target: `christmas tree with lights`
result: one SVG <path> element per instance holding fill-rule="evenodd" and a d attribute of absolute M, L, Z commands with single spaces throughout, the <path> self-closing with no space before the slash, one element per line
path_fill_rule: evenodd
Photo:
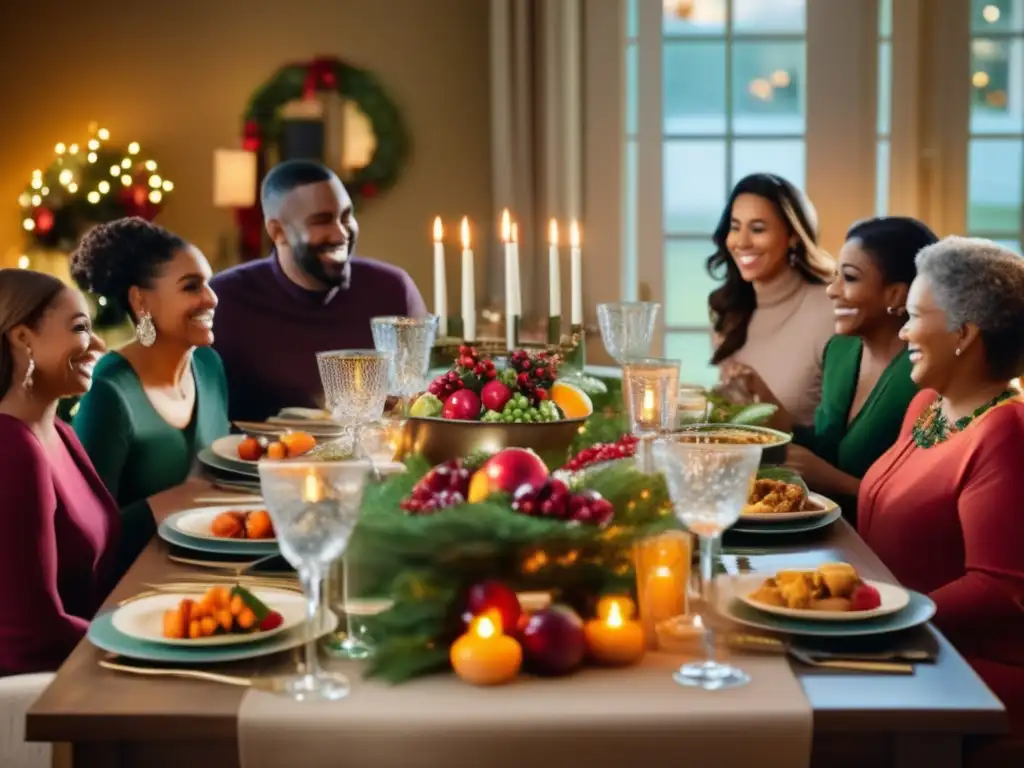
<path fill-rule="evenodd" d="M 74 249 L 82 235 L 93 225 L 127 216 L 138 216 L 151 220 L 158 214 L 175 185 L 159 173 L 157 161 L 143 157 L 139 143 L 134 141 L 123 147 L 111 144 L 109 131 L 94 124 L 84 145 L 59 143 L 55 147 L 55 158 L 46 168 L 34 170 L 31 179 L 19 199 L 23 229 L 27 234 L 29 248 L 54 249 L 69 252 Z"/>

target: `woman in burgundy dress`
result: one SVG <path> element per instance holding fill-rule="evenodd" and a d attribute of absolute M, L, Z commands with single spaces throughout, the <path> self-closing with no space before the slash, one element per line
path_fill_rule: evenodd
<path fill-rule="evenodd" d="M 989 241 L 949 237 L 922 250 L 917 257 L 918 273 L 907 299 L 908 320 L 900 334 L 908 345 L 914 383 L 922 390 L 910 404 L 899 439 L 864 475 L 859 494 L 859 532 L 903 585 L 929 595 L 937 605 L 936 623 L 1007 707 L 1017 736 L 1024 735 L 1024 476 L 1024 394 L 1010 381 L 1024 369 L 1024 259 Z"/>
<path fill-rule="evenodd" d="M 80 395 L 89 390 L 93 368 L 104 347 L 93 332 L 85 298 L 54 277 L 26 270 L 4 269 L 0 271 L 0 487 L 4 497 L 0 509 L 0 675 L 55 670 L 84 635 L 89 622 L 113 585 L 115 545 L 119 532 L 119 512 L 70 427 L 55 417 L 59 398 Z"/>

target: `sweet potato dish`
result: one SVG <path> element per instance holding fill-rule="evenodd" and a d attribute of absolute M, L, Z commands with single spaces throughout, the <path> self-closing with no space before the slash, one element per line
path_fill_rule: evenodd
<path fill-rule="evenodd" d="M 260 632 L 275 629 L 283 623 L 281 613 L 271 610 L 250 592 L 242 587 L 212 586 L 199 600 L 183 599 L 176 609 L 165 611 L 163 623 L 163 636 L 170 639 L 199 639 L 219 634 Z"/>
<path fill-rule="evenodd" d="M 211 524 L 211 531 L 212 535 L 223 538 L 244 539 L 271 539 L 275 537 L 275 533 L 271 519 L 267 510 L 254 510 L 250 511 L 230 510 L 217 515 Z"/>
<path fill-rule="evenodd" d="M 853 566 L 845 562 L 820 565 L 816 570 L 783 570 L 763 582 L 749 597 L 753 601 L 767 605 L 798 610 L 821 611 L 859 611 L 872 610 L 881 606 L 881 598 L 877 589 L 865 583 Z"/>
<path fill-rule="evenodd" d="M 262 458 L 275 459 L 294 458 L 305 454 L 312 450 L 317 444 L 315 437 L 308 433 L 300 431 L 295 431 L 279 435 L 276 440 L 270 441 L 268 439 L 246 435 L 239 444 L 237 450 L 239 458 L 246 461 L 257 461 Z"/>

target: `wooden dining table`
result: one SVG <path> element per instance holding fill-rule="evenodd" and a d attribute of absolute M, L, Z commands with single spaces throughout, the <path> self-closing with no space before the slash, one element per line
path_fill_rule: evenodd
<path fill-rule="evenodd" d="M 111 671 L 99 665 L 105 654 L 85 639 L 77 646 L 27 715 L 27 740 L 70 744 L 75 766 L 97 768 L 231 768 L 240 765 L 238 738 L 239 707 L 246 688 L 174 678 L 148 678 Z M 940 651 L 934 663 L 917 664 L 913 675 L 830 673 L 793 666 L 813 711 L 812 765 L 833 768 L 874 766 L 892 768 L 956 768 L 961 765 L 965 739 L 1002 733 L 1009 727 L 1004 708 L 963 658 L 934 627 L 927 627 Z M 867 579 L 892 580 L 891 574 L 844 520 L 799 539 L 763 536 L 742 553 L 742 567 L 763 571 L 840 560 L 853 564 Z M 146 585 L 172 581 L 184 571 L 201 569 L 169 560 L 169 545 L 154 537 L 103 606 L 105 610 L 146 590 Z M 263 659 L 218 666 L 216 671 L 245 676 L 258 675 L 270 662 Z M 187 488 L 167 506 L 183 509 L 195 504 L 197 490 Z M 726 545 L 723 555 L 727 568 L 741 561 Z M 782 539 L 780 544 L 766 547 L 764 539 Z M 295 755 L 295 765 L 302 765 L 302 755 Z"/>

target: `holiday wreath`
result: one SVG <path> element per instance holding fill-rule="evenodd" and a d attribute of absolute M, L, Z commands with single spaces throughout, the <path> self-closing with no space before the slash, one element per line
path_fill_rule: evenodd
<path fill-rule="evenodd" d="M 315 98 L 318 92 L 335 91 L 344 98 L 356 102 L 371 122 L 376 139 L 376 145 L 371 161 L 345 182 L 354 201 L 371 198 L 395 184 L 409 152 L 408 136 L 398 109 L 375 77 L 370 72 L 335 59 L 317 58 L 308 63 L 286 65 L 252 95 L 245 113 L 245 146 L 258 151 L 264 143 L 276 143 L 281 136 L 282 108 L 292 101 Z"/>

